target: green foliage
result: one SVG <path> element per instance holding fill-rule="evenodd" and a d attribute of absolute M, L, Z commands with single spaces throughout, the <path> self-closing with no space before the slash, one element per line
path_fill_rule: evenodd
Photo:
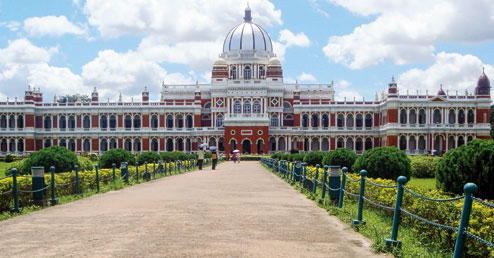
<path fill-rule="evenodd" d="M 79 163 L 79 171 L 92 171 L 93 169 L 93 165 L 89 158 L 81 156 L 78 156 L 77 159 Z"/>
<path fill-rule="evenodd" d="M 179 151 L 175 151 L 173 152 L 164 152 L 160 153 L 160 156 L 162 160 L 167 162 L 181 160 L 186 160 L 188 155 L 183 152 Z M 205 155 L 206 158 L 208 152 L 206 152 Z M 211 155 L 210 153 L 209 155 Z"/>
<path fill-rule="evenodd" d="M 450 151 L 442 158 L 437 167 L 436 174 L 438 182 L 438 186 L 445 191 L 458 194 L 462 194 L 464 185 L 470 181 L 478 185 L 478 192 L 474 195 L 481 198 L 494 199 L 494 189 L 491 184 L 494 180 L 494 140 L 483 140 L 477 139 L 456 149 Z"/>
<path fill-rule="evenodd" d="M 191 160 L 192 159 L 196 160 L 198 156 L 197 153 L 191 153 L 186 155 L 187 159 Z"/>
<path fill-rule="evenodd" d="M 366 151 L 363 155 L 358 158 L 352 168 L 354 172 L 365 170 L 368 172 L 366 177 L 375 178 L 395 179 L 399 176 L 405 176 L 409 180 L 411 173 L 411 169 L 410 160 L 404 152 L 393 146 L 391 147 L 379 147 Z"/>
<path fill-rule="evenodd" d="M 138 156 L 137 161 L 140 164 L 144 164 L 145 162 L 149 163 L 158 162 L 160 159 L 160 155 L 153 151 L 147 151 L 149 152 L 144 152 Z"/>
<path fill-rule="evenodd" d="M 299 150 L 293 149 L 291 149 L 290 152 L 290 154 L 295 154 L 299 153 Z"/>
<path fill-rule="evenodd" d="M 119 169 L 121 162 L 128 162 L 129 164 L 130 165 L 135 163 L 135 158 L 132 154 L 132 153 L 126 150 L 118 148 L 116 148 L 111 150 L 104 153 L 100 158 L 99 163 L 99 167 L 102 168 L 111 168 L 113 163 L 117 165 L 115 166 Z"/>
<path fill-rule="evenodd" d="M 79 165 L 79 162 L 77 160 L 77 156 L 72 152 L 68 150 L 64 147 L 56 146 L 52 146 L 40 150 L 32 154 L 29 158 L 25 160 L 24 165 L 22 171 L 23 174 L 30 174 L 31 167 L 38 166 L 42 166 L 45 168 L 45 172 L 49 172 L 51 166 L 55 166 L 55 172 L 69 171 L 73 169 L 75 165 Z"/>
<path fill-rule="evenodd" d="M 210 158 L 208 159 L 212 158 L 212 153 L 210 152 L 205 152 L 204 158 L 205 157 L 206 158 Z"/>
<path fill-rule="evenodd" d="M 338 148 L 338 149 L 328 152 L 325 156 L 322 161 L 322 166 L 326 165 L 331 166 L 336 166 L 347 167 L 350 172 L 352 169 L 353 164 L 354 164 L 358 157 L 354 152 L 348 149 L 344 148 Z"/>
<path fill-rule="evenodd" d="M 8 176 L 12 174 L 11 171 L 14 168 L 16 168 L 18 172 L 19 175 L 31 174 L 29 173 L 23 173 L 23 170 L 25 158 L 24 160 L 20 160 L 13 162 L 9 163 L 9 164 L 5 169 L 5 175 Z"/>
<path fill-rule="evenodd" d="M 14 158 L 15 156 L 11 154 L 7 154 L 4 160 L 6 163 L 9 163 L 14 161 Z"/>
<path fill-rule="evenodd" d="M 290 154 L 287 156 L 287 160 L 292 161 L 290 162 L 299 161 L 303 161 L 305 157 L 306 154 L 302 153 L 296 153 L 294 154 Z"/>
<path fill-rule="evenodd" d="M 440 157 L 434 156 L 425 155 L 421 155 L 419 156 L 411 156 L 409 157 L 411 161 L 411 174 L 413 177 L 422 178 L 434 178 L 437 165 L 440 160 Z"/>
<path fill-rule="evenodd" d="M 494 105 L 491 105 L 490 108 L 490 116 L 491 132 L 491 139 L 494 139 Z"/>
<path fill-rule="evenodd" d="M 314 166 L 317 164 L 322 164 L 322 162 L 325 156 L 326 156 L 326 152 L 320 151 L 312 151 L 305 155 L 304 159 L 302 160 L 309 166 Z"/>
<path fill-rule="evenodd" d="M 272 160 L 273 159 L 277 159 L 280 160 L 281 155 L 284 155 L 282 153 L 278 152 L 274 153 L 271 155 Z"/>

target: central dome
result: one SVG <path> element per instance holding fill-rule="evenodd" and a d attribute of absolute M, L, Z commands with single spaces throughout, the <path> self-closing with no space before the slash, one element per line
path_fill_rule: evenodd
<path fill-rule="evenodd" d="M 272 52 L 272 43 L 270 38 L 267 32 L 260 26 L 252 22 L 251 11 L 250 7 L 247 7 L 245 10 L 244 22 L 236 26 L 230 31 L 225 39 L 223 47 L 223 52 L 243 50 L 250 50 L 265 51 Z"/>

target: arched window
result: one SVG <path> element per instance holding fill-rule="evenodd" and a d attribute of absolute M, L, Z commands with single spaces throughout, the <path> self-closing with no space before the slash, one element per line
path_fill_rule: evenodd
<path fill-rule="evenodd" d="M 173 140 L 170 138 L 168 138 L 166 144 L 166 150 L 169 151 L 173 151 L 174 147 L 173 144 Z"/>
<path fill-rule="evenodd" d="M 426 143 L 425 138 L 424 136 L 420 136 L 419 139 L 418 143 L 418 147 L 419 151 L 424 151 L 426 147 Z"/>
<path fill-rule="evenodd" d="M 270 151 L 276 151 L 276 139 L 273 137 L 272 136 L 269 140 L 269 143 Z"/>
<path fill-rule="evenodd" d="M 24 119 L 22 115 L 19 115 L 17 121 L 17 128 L 24 128 Z"/>
<path fill-rule="evenodd" d="M 441 123 L 442 119 L 441 118 L 441 111 L 439 109 L 435 109 L 433 113 L 433 122 L 434 124 L 438 124 Z"/>
<path fill-rule="evenodd" d="M 75 152 L 76 148 L 76 144 L 74 139 L 70 139 L 68 144 L 68 148 L 70 151 Z"/>
<path fill-rule="evenodd" d="M 409 123 L 412 124 L 416 124 L 416 111 L 415 109 L 411 109 L 409 113 Z"/>
<path fill-rule="evenodd" d="M 113 149 L 117 148 L 117 141 L 114 139 L 110 139 L 110 141 L 109 148 L 112 149 Z"/>
<path fill-rule="evenodd" d="M 85 117 L 84 115 L 83 122 L 83 128 L 88 129 L 90 128 L 90 118 L 87 114 Z"/>
<path fill-rule="evenodd" d="M 365 119 L 365 127 L 368 128 L 372 127 L 372 115 L 370 114 L 366 114 Z"/>
<path fill-rule="evenodd" d="M 313 114 L 312 117 L 312 127 L 318 127 L 319 123 L 319 118 L 318 114 Z"/>
<path fill-rule="evenodd" d="M 342 128 L 344 125 L 344 118 L 343 114 L 339 114 L 337 117 L 337 127 Z"/>
<path fill-rule="evenodd" d="M 405 109 L 401 109 L 400 114 L 400 124 L 406 124 L 407 122 L 407 113 Z"/>
<path fill-rule="evenodd" d="M 281 151 L 285 151 L 286 147 L 285 149 L 285 139 L 284 137 L 280 137 L 278 141 L 278 150 Z"/>
<path fill-rule="evenodd" d="M 260 79 L 264 78 L 265 74 L 265 70 L 263 66 L 260 66 L 259 69 L 259 77 Z"/>
<path fill-rule="evenodd" d="M 104 116 L 101 116 L 100 127 L 105 129 L 108 128 L 108 120 L 106 115 L 102 115 Z"/>
<path fill-rule="evenodd" d="M 59 128 L 64 129 L 67 127 L 66 122 L 66 118 L 65 116 L 61 116 L 59 120 Z"/>
<path fill-rule="evenodd" d="M 23 139 L 19 139 L 17 144 L 17 148 L 18 152 L 24 152 L 24 144 Z"/>
<path fill-rule="evenodd" d="M 291 108 L 292 107 L 290 103 L 288 101 L 284 101 L 283 104 L 283 108 Z"/>
<path fill-rule="evenodd" d="M 230 77 L 234 80 L 238 79 L 237 78 L 237 73 L 236 68 L 234 65 L 230 71 Z"/>
<path fill-rule="evenodd" d="M 456 116 L 455 111 L 454 109 L 450 109 L 449 114 L 448 121 L 449 119 L 449 124 L 454 124 L 456 121 L 455 122 L 456 118 L 455 120 Z"/>
<path fill-rule="evenodd" d="M 353 142 L 354 144 L 353 138 L 347 138 L 346 147 L 348 149 L 353 151 L 354 149 Z"/>
<path fill-rule="evenodd" d="M 463 109 L 460 109 L 458 115 L 458 123 L 460 124 L 464 124 L 465 122 L 465 113 Z"/>
<path fill-rule="evenodd" d="M 172 115 L 168 115 L 166 119 L 167 128 L 173 128 L 173 119 Z"/>
<path fill-rule="evenodd" d="M 275 127 L 279 126 L 278 120 L 278 116 L 276 115 L 272 115 L 271 120 L 271 126 Z"/>
<path fill-rule="evenodd" d="M 338 138 L 337 143 L 337 148 L 343 148 L 344 146 L 344 139 L 342 138 Z"/>
<path fill-rule="evenodd" d="M 224 151 L 225 143 L 225 141 L 223 137 L 221 137 L 220 139 L 219 137 L 218 144 L 218 150 L 220 151 Z"/>
<path fill-rule="evenodd" d="M 188 137 L 185 142 L 186 147 L 185 150 L 186 152 L 190 152 L 191 150 L 191 141 Z"/>
<path fill-rule="evenodd" d="M 426 114 L 424 109 L 420 109 L 419 112 L 419 124 L 425 124 L 426 122 Z"/>
<path fill-rule="evenodd" d="M 130 151 L 132 151 L 132 143 L 131 139 L 126 139 L 124 145 L 125 150 Z"/>
<path fill-rule="evenodd" d="M 302 127 L 306 128 L 307 127 L 309 126 L 308 115 L 306 114 L 305 113 L 302 117 Z"/>
<path fill-rule="evenodd" d="M 211 107 L 211 103 L 209 102 L 207 102 L 204 107 L 206 109 L 210 109 Z"/>
<path fill-rule="evenodd" d="M 453 136 L 449 136 L 448 139 L 448 149 L 451 150 L 455 148 L 455 138 Z"/>
<path fill-rule="evenodd" d="M 91 146 L 90 141 L 89 139 L 84 139 L 83 144 L 83 151 L 85 152 L 89 152 L 91 150 Z"/>
<path fill-rule="evenodd" d="M 183 139 L 182 138 L 178 138 L 180 139 L 177 139 L 177 150 L 179 151 L 183 151 L 184 149 L 183 143 Z"/>
<path fill-rule="evenodd" d="M 134 118 L 134 128 L 140 128 L 141 126 L 141 119 L 139 115 L 135 115 Z"/>
<path fill-rule="evenodd" d="M 113 114 L 111 117 L 110 115 L 110 128 L 112 129 L 116 128 L 117 124 L 116 118 Z"/>
<path fill-rule="evenodd" d="M 235 101 L 234 106 L 234 113 L 239 114 L 237 113 L 241 113 L 241 105 L 240 101 Z"/>
<path fill-rule="evenodd" d="M 323 114 L 322 119 L 322 126 L 325 128 L 329 127 L 329 116 L 327 114 Z"/>
<path fill-rule="evenodd" d="M 130 115 L 126 115 L 125 118 L 124 125 L 126 129 L 130 129 L 132 126 L 132 119 Z"/>
<path fill-rule="evenodd" d="M 52 139 L 45 139 L 44 144 L 44 148 L 46 148 L 50 147 L 52 143 L 51 140 Z"/>
<path fill-rule="evenodd" d="M 65 139 L 61 139 L 59 142 L 59 146 L 64 147 L 66 147 L 66 140 Z"/>
<path fill-rule="evenodd" d="M 187 115 L 186 118 L 186 128 L 192 128 L 193 126 L 193 120 L 191 115 Z"/>
<path fill-rule="evenodd" d="M 474 122 L 474 114 L 472 109 L 469 109 L 468 111 L 467 120 L 468 124 L 473 124 Z"/>
<path fill-rule="evenodd" d="M 415 136 L 410 136 L 409 141 L 409 148 L 411 151 L 415 151 L 416 149 L 416 141 Z"/>
<path fill-rule="evenodd" d="M 365 143 L 365 150 L 369 150 L 372 149 L 372 139 L 370 138 L 366 138 Z"/>
<path fill-rule="evenodd" d="M 68 122 L 68 128 L 70 129 L 74 129 L 75 127 L 75 118 L 74 116 L 70 116 Z"/>
<path fill-rule="evenodd" d="M 151 150 L 155 152 L 158 152 L 159 147 L 158 144 L 159 144 L 157 139 L 155 138 L 153 138 L 151 142 Z"/>
<path fill-rule="evenodd" d="M 329 142 L 328 138 L 323 138 L 322 143 L 321 150 L 324 151 L 329 151 Z"/>
<path fill-rule="evenodd" d="M 46 116 L 44 122 L 44 128 L 46 129 L 50 129 L 51 127 L 51 118 L 50 116 Z"/>
<path fill-rule="evenodd" d="M 176 120 L 177 125 L 177 128 L 183 128 L 183 117 L 182 115 L 179 115 L 177 116 L 176 117 L 177 122 Z"/>
<path fill-rule="evenodd" d="M 134 151 L 136 152 L 140 152 L 141 150 L 141 143 L 140 139 L 135 139 L 134 142 Z"/>
<path fill-rule="evenodd" d="M 304 141 L 304 151 L 309 151 L 309 138 L 305 138 Z"/>
<path fill-rule="evenodd" d="M 347 116 L 346 123 L 346 127 L 352 128 L 354 124 L 353 117 L 353 115 L 352 114 L 348 114 Z"/>
<path fill-rule="evenodd" d="M 247 113 L 245 114 L 251 113 L 251 106 L 249 101 L 245 101 L 247 102 L 244 102 L 243 107 L 243 113 Z"/>
<path fill-rule="evenodd" d="M 400 150 L 406 150 L 407 142 L 406 137 L 404 136 L 400 136 L 399 145 Z"/>
<path fill-rule="evenodd" d="M 2 115 L 0 119 L 1 121 L 1 128 L 3 129 L 7 128 L 7 119 L 5 115 Z"/>
<path fill-rule="evenodd" d="M 311 142 L 311 150 L 314 151 L 318 151 L 319 149 L 319 142 L 318 138 L 313 138 Z"/>
<path fill-rule="evenodd" d="M 464 137 L 463 136 L 459 136 L 458 139 L 458 146 L 461 146 L 465 144 Z"/>
<path fill-rule="evenodd" d="M 4 138 L 1 142 L 1 152 L 5 152 L 9 151 L 7 149 L 7 140 L 5 139 Z"/>
<path fill-rule="evenodd" d="M 357 138 L 356 143 L 356 151 L 363 151 L 363 142 L 362 138 Z"/>
<path fill-rule="evenodd" d="M 251 78 L 251 70 L 250 66 L 246 66 L 244 69 L 244 79 L 246 80 L 250 80 Z"/>
<path fill-rule="evenodd" d="M 216 119 L 216 126 L 219 127 L 223 127 L 223 115 L 218 115 Z"/>
<path fill-rule="evenodd" d="M 13 128 L 11 129 L 15 128 L 15 117 L 14 115 L 10 115 L 9 120 L 9 128 Z"/>
<path fill-rule="evenodd" d="M 101 141 L 100 148 L 101 151 L 106 152 L 108 149 L 108 141 L 106 139 L 102 139 Z"/>
<path fill-rule="evenodd" d="M 14 139 L 11 139 L 9 145 L 9 151 L 11 152 L 15 152 L 16 150 L 16 144 Z"/>
<path fill-rule="evenodd" d="M 363 126 L 363 118 L 362 114 L 357 114 L 356 119 L 356 127 L 358 128 L 362 128 Z"/>
<path fill-rule="evenodd" d="M 253 108 L 253 113 L 261 113 L 261 106 L 259 101 L 254 101 Z"/>
<path fill-rule="evenodd" d="M 158 119 L 157 115 L 153 115 L 151 118 L 151 127 L 154 129 L 158 128 Z"/>

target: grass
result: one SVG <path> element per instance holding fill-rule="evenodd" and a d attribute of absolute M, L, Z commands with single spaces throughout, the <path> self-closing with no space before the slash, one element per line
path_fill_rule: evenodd
<path fill-rule="evenodd" d="M 6 169 L 9 165 L 9 163 L 4 162 L 0 162 L 0 178 L 3 177 L 5 177 L 5 171 Z"/>
<path fill-rule="evenodd" d="M 429 190 L 433 190 L 437 189 L 436 184 L 436 179 L 434 178 L 415 178 L 413 176 L 407 184 L 412 185 L 419 187 L 421 187 Z"/>

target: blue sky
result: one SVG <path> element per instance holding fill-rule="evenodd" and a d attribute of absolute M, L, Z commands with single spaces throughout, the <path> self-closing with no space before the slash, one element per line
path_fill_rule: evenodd
<path fill-rule="evenodd" d="M 171 84 L 208 83 L 212 64 L 222 49 L 222 42 L 230 28 L 241 22 L 247 1 L 223 0 L 192 0 L 174 1 L 170 0 L 120 1 L 99 0 L 75 1 L 0 1 L 0 99 L 22 97 L 27 85 L 41 88 L 46 101 L 51 101 L 54 94 L 88 94 L 96 86 L 102 98 L 116 99 L 120 91 L 125 99 L 138 98 L 144 86 L 150 88 L 152 99 L 159 99 L 160 81 Z M 489 78 L 494 78 L 494 0 L 387 1 L 383 0 L 301 0 L 295 1 L 269 0 L 250 0 L 253 21 L 264 27 L 272 38 L 275 51 L 282 61 L 286 82 L 315 83 L 335 83 L 337 98 L 373 99 L 376 92 L 384 91 L 392 76 L 396 77 L 402 94 L 408 89 L 412 93 L 428 90 L 431 94 L 436 93 L 440 84 L 452 94 L 457 90 L 462 94 L 467 90 L 472 93 L 483 66 Z"/>

